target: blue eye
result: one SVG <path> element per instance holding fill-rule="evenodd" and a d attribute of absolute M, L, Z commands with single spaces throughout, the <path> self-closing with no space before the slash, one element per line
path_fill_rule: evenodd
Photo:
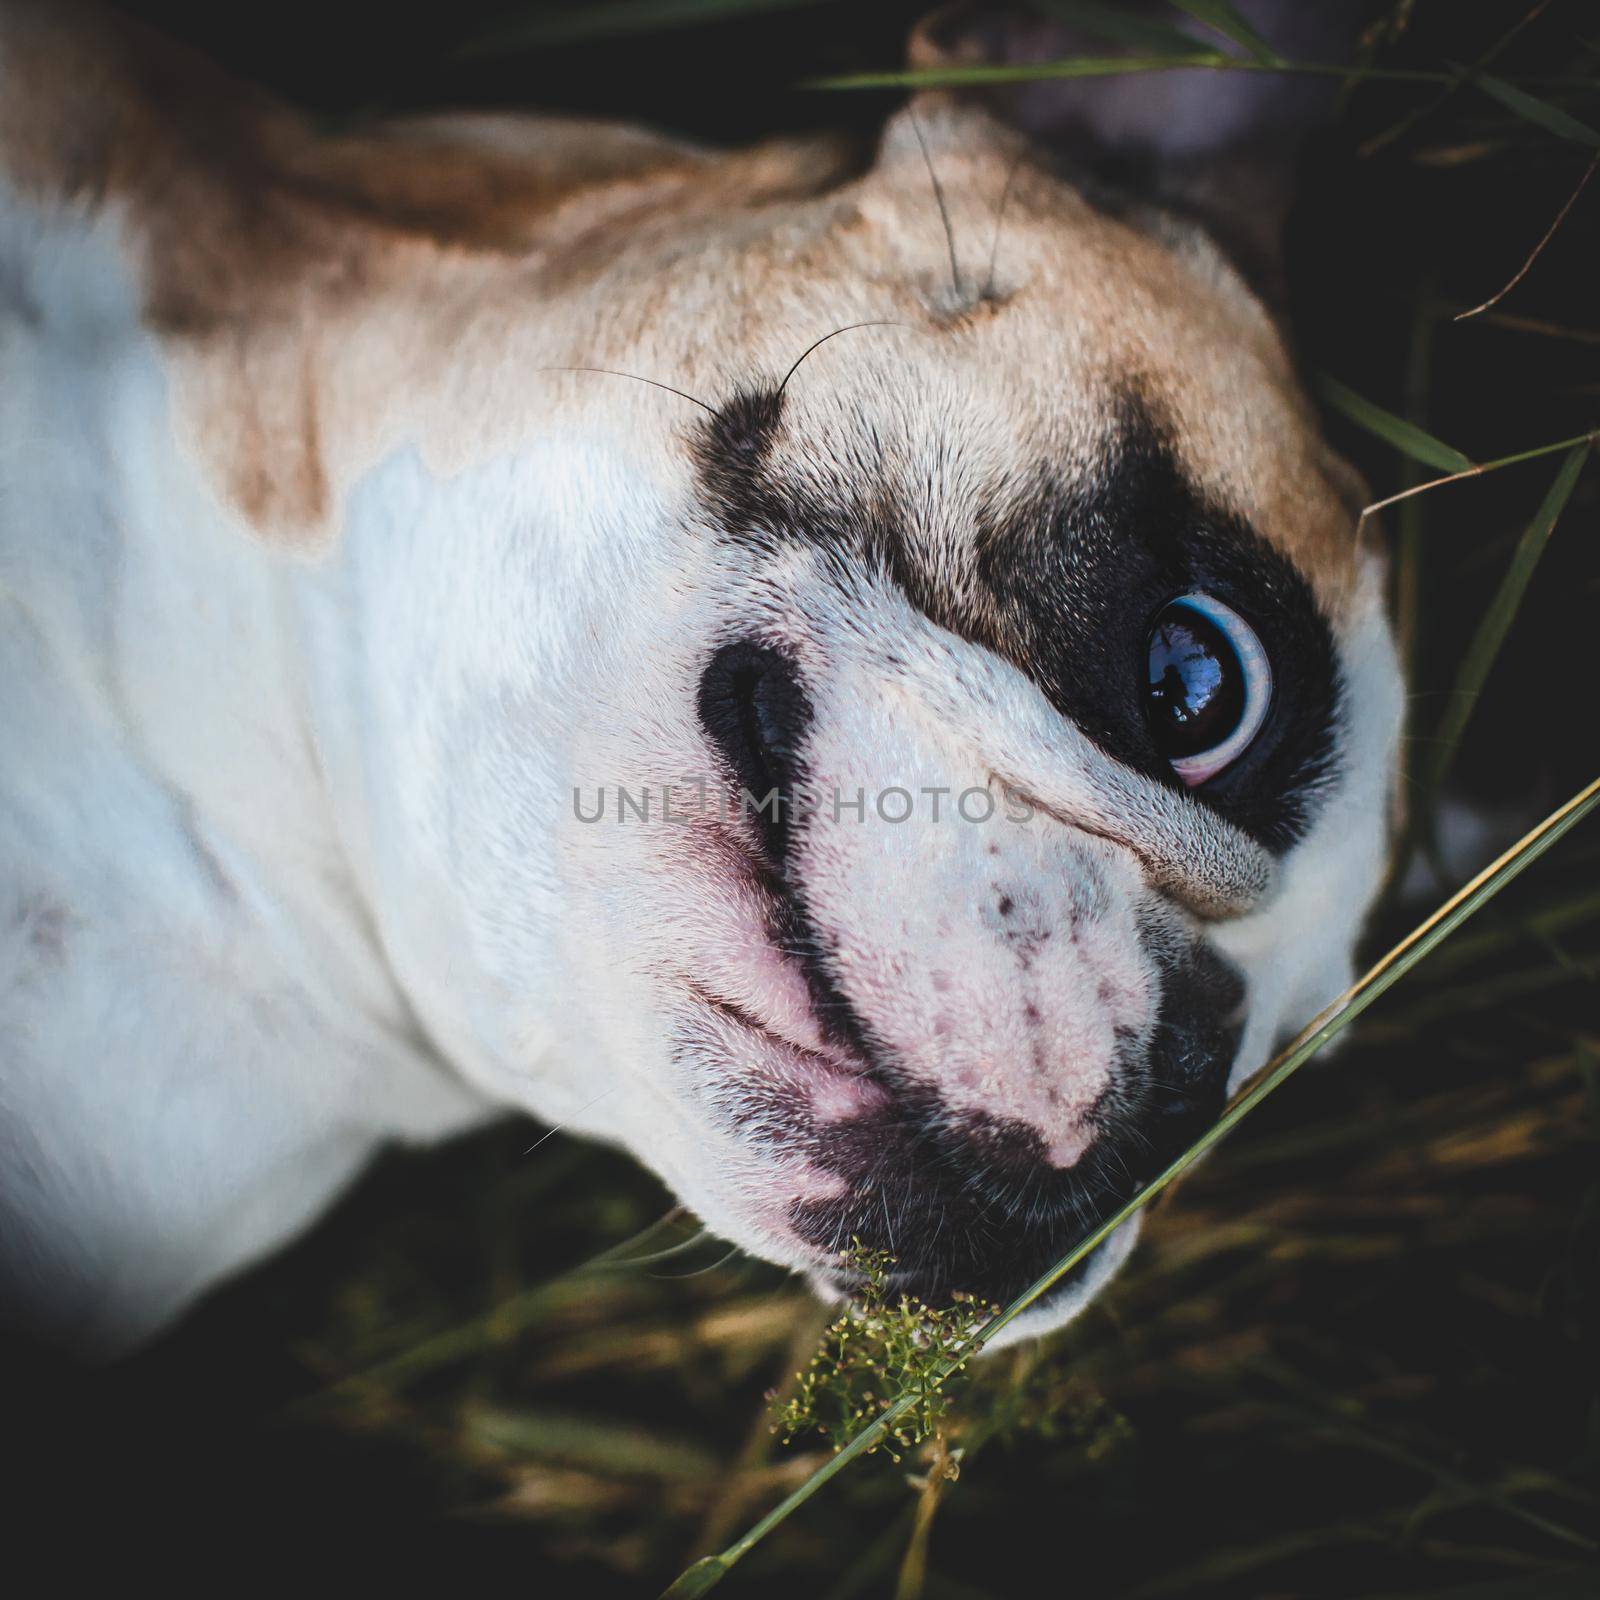
<path fill-rule="evenodd" d="M 1197 787 L 1240 757 L 1259 732 L 1271 702 L 1272 678 L 1268 657 L 1257 635 L 1236 612 L 1210 595 L 1196 591 L 1169 602 L 1156 617 L 1147 644 L 1146 714 L 1157 746 L 1186 784 Z"/>

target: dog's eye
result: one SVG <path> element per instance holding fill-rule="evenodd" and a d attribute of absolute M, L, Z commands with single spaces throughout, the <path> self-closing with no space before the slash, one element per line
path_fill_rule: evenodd
<path fill-rule="evenodd" d="M 1236 612 L 1210 595 L 1195 591 L 1169 602 L 1155 619 L 1147 645 L 1146 711 L 1156 744 L 1185 784 L 1194 787 L 1216 775 L 1241 755 L 1259 731 L 1271 701 L 1272 677 L 1266 652 L 1254 631 Z"/>

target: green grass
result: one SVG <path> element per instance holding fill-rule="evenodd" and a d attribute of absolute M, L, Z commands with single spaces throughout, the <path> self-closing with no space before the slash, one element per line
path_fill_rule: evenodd
<path fill-rule="evenodd" d="M 388 1161 L 309 1242 L 230 1290 L 153 1352 L 80 1390 L 58 1435 L 64 1480 L 85 1503 L 107 1495 L 106 1448 L 128 1449 L 123 1494 L 164 1430 L 177 1429 L 185 1467 L 160 1494 L 284 1531 L 321 1516 L 383 1548 L 439 1535 L 543 1594 L 651 1595 L 708 1552 L 737 1551 L 720 1594 L 1005 1600 L 1054 1572 L 1063 1591 L 1108 1598 L 1392 1595 L 1519 1600 L 1593 1592 L 1600 1463 L 1600 823 L 1574 829 L 1457 931 L 1442 925 L 1384 966 L 1335 1061 L 1295 1072 L 1321 1036 L 1279 1059 L 1207 1160 L 1150 1201 L 1144 1242 L 1113 1286 L 1068 1330 L 969 1366 L 925 1442 L 887 1454 L 771 1430 L 828 1322 L 799 1284 L 702 1236 L 653 1181 L 616 1154 L 516 1127 Z M 1494 310 L 1457 324 L 1517 274 L 1584 173 L 1600 111 L 1595 30 L 1578 4 L 1459 7 L 1421 0 L 1387 10 L 1346 90 L 1342 125 L 1310 162 L 1289 260 L 1298 328 L 1334 438 L 1365 472 L 1398 545 L 1395 610 L 1414 670 L 1406 791 L 1420 864 L 1435 845 L 1434 808 L 1458 786 L 1498 810 L 1511 839 L 1600 773 L 1600 468 L 1594 464 L 1600 189 L 1592 186 Z M 894 64 L 850 7 L 778 7 L 745 25 L 740 75 L 775 95 L 799 81 L 878 82 Z M 685 107 L 716 98 L 716 51 L 688 24 L 717 6 L 592 8 L 620 81 L 657 82 L 670 37 Z M 498 17 L 504 48 L 554 50 L 581 7 Z M 1114 44 L 1194 59 L 1112 8 L 1064 5 Z M 1405 940 L 1419 914 L 1393 891 L 1376 917 L 1369 956 Z M 822 119 L 851 95 L 820 90 L 783 101 Z M 1246 42 L 1218 70 L 1281 71 Z M 1240 38 L 1231 6 L 1194 6 L 1221 36 Z"/>

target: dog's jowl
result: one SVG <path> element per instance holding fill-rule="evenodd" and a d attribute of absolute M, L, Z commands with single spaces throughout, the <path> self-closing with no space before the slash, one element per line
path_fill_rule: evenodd
<path fill-rule="evenodd" d="M 93 1351 L 127 1346 L 308 1225 L 385 1141 L 427 1141 L 512 1109 L 627 1147 L 723 1237 L 833 1288 L 849 1241 L 893 1253 L 898 1281 L 926 1298 L 1013 1295 L 1187 1144 L 1280 1038 L 1339 990 L 1380 871 L 1401 698 L 1375 550 L 1355 534 L 1360 485 L 1321 442 L 1274 309 L 1272 241 L 1298 123 L 1316 108 L 1230 73 L 1040 89 L 1002 103 L 924 93 L 890 117 L 870 151 L 818 140 L 715 153 L 631 128 L 524 116 L 442 116 L 331 132 L 132 27 L 69 6 L 4 3 L 0 32 L 0 1299 L 27 1329 Z M 915 60 L 1027 54 L 1050 42 L 1000 23 L 963 32 L 948 18 L 918 34 Z M 1133 1246 L 1126 1226 L 1026 1326 L 1071 1316 Z"/>

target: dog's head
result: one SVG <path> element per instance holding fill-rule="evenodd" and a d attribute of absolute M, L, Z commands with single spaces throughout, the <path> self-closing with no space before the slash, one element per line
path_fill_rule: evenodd
<path fill-rule="evenodd" d="M 781 226 L 723 237 L 651 279 L 702 356 L 614 347 L 594 363 L 687 384 L 705 405 L 654 396 L 671 414 L 684 477 L 670 536 L 582 698 L 559 867 L 588 956 L 577 984 L 623 1082 L 579 1120 L 622 1136 L 721 1234 L 827 1281 L 851 1240 L 893 1252 L 900 1284 L 935 1301 L 958 1289 L 1005 1301 L 1214 1120 L 1229 1092 L 1348 981 L 1354 937 L 1380 876 L 1400 697 L 1375 556 L 1355 541 L 1360 490 L 1320 441 L 1273 318 L 1192 216 L 1109 204 L 1061 175 L 1052 153 L 964 106 L 928 98 L 891 122 L 871 170 Z M 1132 1245 L 1127 1229 L 1025 1326 L 1046 1327 L 1080 1306 Z"/>
<path fill-rule="evenodd" d="M 971 287 L 1009 151 L 983 148 L 973 126 L 924 107 L 922 133 L 942 168 L 959 262 L 952 276 L 913 125 L 903 118 L 806 265 L 807 283 L 854 284 L 843 317 L 886 324 L 843 331 L 800 364 L 770 282 L 742 309 L 748 354 L 679 421 L 690 486 L 644 602 L 609 636 L 606 669 L 582 695 L 560 869 L 591 957 L 582 981 L 611 1056 L 638 1075 L 588 1122 L 617 1129 L 717 1229 L 762 1254 L 815 1268 L 853 1240 L 894 1252 L 904 1284 L 933 1299 L 956 1289 L 1007 1299 L 1206 1127 L 1243 1076 L 1345 984 L 1358 923 L 1380 876 L 1398 696 L 1376 561 L 1356 545 L 1348 479 L 1322 449 L 1269 320 L 1205 244 L 1112 221 L 1036 165 L 1015 171 L 994 284 Z"/>
<path fill-rule="evenodd" d="M 361 814 L 351 847 L 389 956 L 424 1022 L 464 1070 L 550 1117 L 632 1149 L 721 1235 L 825 1279 L 852 1238 L 895 1254 L 899 1281 L 922 1296 L 1009 1298 L 1199 1133 L 1274 1043 L 1340 990 L 1382 863 L 1400 694 L 1375 552 L 1355 537 L 1360 488 L 1322 442 L 1275 321 L 1208 228 L 1199 197 L 1224 169 L 1253 195 L 1232 102 L 1241 74 L 1186 75 L 1142 107 L 1125 89 L 1049 105 L 1049 122 L 1155 152 L 1164 202 L 1111 196 L 1012 121 L 935 94 L 896 114 L 864 168 L 794 147 L 719 158 L 618 134 L 481 128 L 447 153 L 470 171 L 522 174 L 466 201 L 442 184 L 429 215 L 339 225 L 344 257 L 328 258 L 328 179 L 292 250 L 326 272 L 223 273 L 201 298 L 158 261 L 149 298 L 215 479 L 254 520 L 336 524 L 343 542 L 305 571 L 316 680 L 362 703 L 319 713 L 339 802 Z M 1029 1324 L 1062 1320 L 1127 1251 L 1127 1230 Z M 463 206 L 481 223 L 538 216 L 485 244 L 452 220 Z M 1286 148 L 1275 99 L 1245 119 Z M 216 427 L 227 406 L 253 408 L 254 430 Z M 353 156 L 327 169 L 371 197 Z M 276 309 L 218 317 L 247 294 Z"/>

